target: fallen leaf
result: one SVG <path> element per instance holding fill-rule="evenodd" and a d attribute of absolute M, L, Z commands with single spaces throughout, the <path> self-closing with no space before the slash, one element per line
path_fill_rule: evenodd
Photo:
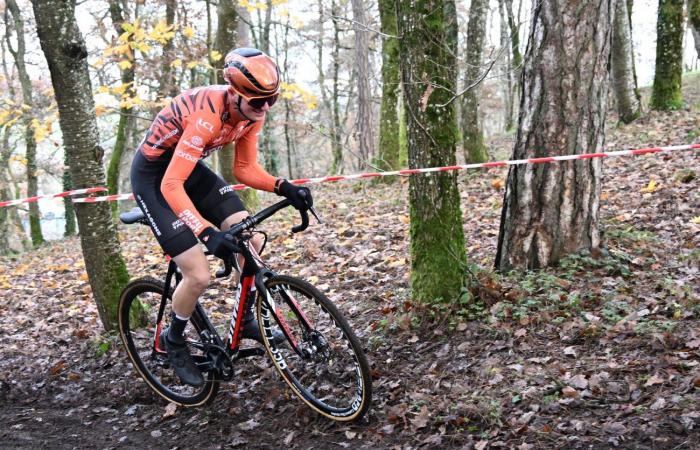
<path fill-rule="evenodd" d="M 247 431 L 251 430 L 259 426 L 260 424 L 256 421 L 254 419 L 250 419 L 249 421 L 243 422 L 238 425 L 238 428 L 243 429 L 241 430 Z"/>
<path fill-rule="evenodd" d="M 664 408 L 666 404 L 666 402 L 664 398 L 658 398 L 650 407 L 650 409 L 656 411 Z"/>
<path fill-rule="evenodd" d="M 484 450 L 488 444 L 488 441 L 486 440 L 481 440 L 483 441 L 479 441 L 474 445 L 475 450 Z"/>
<path fill-rule="evenodd" d="M 415 429 L 418 429 L 426 427 L 430 419 L 430 413 L 427 405 L 423 405 L 419 412 L 417 414 L 415 418 L 411 421 Z"/>
<path fill-rule="evenodd" d="M 357 436 L 357 432 L 347 430 L 345 433 L 346 438 L 351 440 L 355 438 Z"/>
<path fill-rule="evenodd" d="M 655 374 L 653 376 L 649 378 L 645 384 L 645 387 L 654 386 L 652 385 L 662 384 L 664 383 L 664 379 Z"/>
<path fill-rule="evenodd" d="M 60 361 L 54 365 L 50 370 L 50 374 L 55 376 L 57 375 L 65 369 L 66 365 L 65 361 Z"/>
<path fill-rule="evenodd" d="M 659 189 L 658 184 L 654 179 L 651 179 L 646 187 L 641 189 L 640 192 L 648 193 L 652 193 L 658 190 Z"/>
<path fill-rule="evenodd" d="M 618 422 L 613 422 L 611 423 L 605 423 L 603 426 L 603 430 L 610 434 L 617 435 L 623 435 L 627 432 L 627 428 L 622 423 Z"/>
<path fill-rule="evenodd" d="M 567 398 L 576 398 L 579 396 L 579 392 L 575 389 L 569 386 L 565 386 L 567 387 L 562 388 L 562 395 Z"/>
<path fill-rule="evenodd" d="M 588 382 L 585 376 L 585 375 L 580 374 L 573 377 L 569 380 L 568 381 L 569 384 L 579 389 L 586 389 L 588 386 Z"/>
<path fill-rule="evenodd" d="M 176 414 L 177 408 L 177 404 L 172 402 L 165 407 L 165 411 L 161 419 L 163 420 L 173 416 Z"/>

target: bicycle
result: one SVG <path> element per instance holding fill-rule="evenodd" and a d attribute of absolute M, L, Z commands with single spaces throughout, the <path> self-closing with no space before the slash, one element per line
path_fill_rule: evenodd
<path fill-rule="evenodd" d="M 262 252 L 267 242 L 267 234 L 254 229 L 258 224 L 290 205 L 289 200 L 283 200 L 231 227 L 227 233 L 244 261 L 242 273 L 234 254 L 216 273 L 217 278 L 228 277 L 235 269 L 240 274 L 238 284 L 239 299 L 234 297 L 234 305 L 225 341 L 212 323 L 200 301 L 192 314 L 186 337 L 194 361 L 204 375 L 205 383 L 200 388 L 182 384 L 169 365 L 164 347 L 158 341 L 169 317 L 166 311 L 173 288 L 171 284 L 174 278 L 176 287 L 182 278 L 174 261 L 170 259 L 164 282 L 150 277 L 139 278 L 130 282 L 121 293 L 118 313 L 121 338 L 134 367 L 151 389 L 168 401 L 188 407 L 204 405 L 214 400 L 221 382 L 233 380 L 235 362 L 239 359 L 267 354 L 278 372 L 292 391 L 312 409 L 329 419 L 346 422 L 359 420 L 370 408 L 372 387 L 368 361 L 358 339 L 341 313 L 325 295 L 306 281 L 273 272 L 250 247 L 249 241 L 255 232 L 264 235 Z M 241 327 L 247 301 L 256 301 L 255 310 L 264 347 L 241 348 Z M 147 218 L 137 208 L 120 216 L 121 221 L 127 224 L 139 223 L 147 225 Z M 308 212 L 301 211 L 301 224 L 291 227 L 294 233 L 304 231 L 309 225 Z M 275 344 L 275 331 L 284 335 L 284 342 Z"/>

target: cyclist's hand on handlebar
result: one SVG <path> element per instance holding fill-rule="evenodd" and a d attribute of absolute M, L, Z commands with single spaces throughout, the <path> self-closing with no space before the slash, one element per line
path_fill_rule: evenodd
<path fill-rule="evenodd" d="M 286 180 L 282 180 L 276 190 L 279 195 L 286 197 L 297 210 L 305 211 L 313 206 L 313 199 L 309 188 L 295 185 Z"/>
<path fill-rule="evenodd" d="M 228 258 L 234 252 L 235 246 L 231 240 L 231 236 L 225 232 L 221 231 L 215 231 L 212 227 L 208 227 L 200 233 L 199 237 L 200 241 L 204 244 L 209 252 L 217 257 L 224 259 Z"/>

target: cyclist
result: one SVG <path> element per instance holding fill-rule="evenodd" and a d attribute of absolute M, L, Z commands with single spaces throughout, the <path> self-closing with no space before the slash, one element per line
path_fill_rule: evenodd
<path fill-rule="evenodd" d="M 295 208 L 306 211 L 313 203 L 309 189 L 272 176 L 257 163 L 257 137 L 262 128 L 267 112 L 279 96 L 280 76 L 276 63 L 265 53 L 253 48 L 236 48 L 225 56 L 224 77 L 228 85 L 211 85 L 183 91 L 158 113 L 135 155 L 130 176 L 136 202 L 146 216 L 161 247 L 176 263 L 184 277 L 173 293 L 171 324 L 161 333 L 160 340 L 176 373 L 184 384 L 201 386 L 205 380 L 194 363 L 182 335 L 198 299 L 210 281 L 209 265 L 198 238 L 215 257 L 224 258 L 231 256 L 233 245 L 224 238 L 224 231 L 248 216 L 240 199 L 227 183 L 204 164 L 202 159 L 229 143 L 235 142 L 234 174 L 239 181 L 253 188 L 276 193 L 289 199 Z M 250 302 L 243 320 L 242 337 L 262 341 Z M 255 250 L 260 251 L 262 239 L 254 236 L 252 243 Z"/>

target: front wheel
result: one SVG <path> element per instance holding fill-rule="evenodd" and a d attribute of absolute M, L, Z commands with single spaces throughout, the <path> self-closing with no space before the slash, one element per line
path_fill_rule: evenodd
<path fill-rule="evenodd" d="M 354 421 L 360 419 L 367 411 L 371 402 L 371 380 L 368 363 L 359 341 L 345 319 L 333 303 L 322 293 L 307 282 L 289 276 L 273 276 L 266 281 L 267 297 L 258 296 L 257 307 L 259 325 L 265 348 L 279 373 L 294 393 L 313 409 L 328 418 L 338 421 Z M 273 336 L 280 331 L 286 336 L 286 342 L 276 344 Z"/>
<path fill-rule="evenodd" d="M 205 383 L 200 387 L 194 387 L 182 384 L 168 362 L 167 354 L 159 341 L 160 332 L 166 327 L 170 316 L 169 302 L 165 305 L 163 299 L 164 283 L 147 277 L 132 281 L 123 290 L 120 299 L 118 316 L 121 338 L 134 367 L 151 389 L 167 400 L 185 406 L 196 406 L 204 404 L 212 400 L 218 391 L 219 385 L 212 372 L 204 373 Z M 185 336 L 195 361 L 205 360 L 202 350 L 201 338 L 190 322 Z"/>

